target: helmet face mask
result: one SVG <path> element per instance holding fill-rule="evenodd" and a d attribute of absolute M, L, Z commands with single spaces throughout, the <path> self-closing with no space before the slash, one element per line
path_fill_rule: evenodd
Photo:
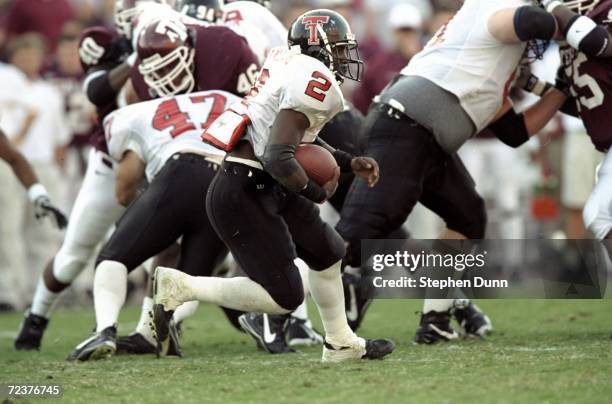
<path fill-rule="evenodd" d="M 115 4 L 114 19 L 117 31 L 122 35 L 128 39 L 131 39 L 132 29 L 133 28 L 132 23 L 138 12 L 138 8 L 136 7 L 138 0 L 117 0 Z"/>
<path fill-rule="evenodd" d="M 322 9 L 310 11 L 297 18 L 290 28 L 288 41 L 290 46 L 299 45 L 302 53 L 320 60 L 334 73 L 338 82 L 342 83 L 345 78 L 357 81 L 361 80 L 363 69 L 363 62 L 359 59 L 358 44 L 346 20 L 338 13 L 331 10 Z"/>
<path fill-rule="evenodd" d="M 195 86 L 195 78 L 192 69 L 193 62 L 195 54 L 195 50 L 184 46 L 177 48 L 165 56 L 156 54 L 142 61 L 139 66 L 139 71 L 143 76 L 145 83 L 161 97 L 171 96 L 179 94 L 191 92 Z"/>
<path fill-rule="evenodd" d="M 576 13 L 581 15 L 585 15 L 591 11 L 601 0 L 565 0 L 561 3 Z"/>

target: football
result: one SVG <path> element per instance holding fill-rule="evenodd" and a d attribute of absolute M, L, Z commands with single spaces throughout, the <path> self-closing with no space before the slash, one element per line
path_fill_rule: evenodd
<path fill-rule="evenodd" d="M 295 157 L 307 174 L 309 178 L 322 185 L 331 180 L 334 176 L 334 172 L 338 166 L 332 154 L 324 148 L 320 146 L 312 144 L 304 144 L 297 147 Z"/>

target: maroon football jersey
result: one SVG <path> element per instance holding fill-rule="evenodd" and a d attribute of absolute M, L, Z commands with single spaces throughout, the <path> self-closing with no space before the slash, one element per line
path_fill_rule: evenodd
<path fill-rule="evenodd" d="M 81 35 L 79 52 L 83 68 L 86 73 L 85 83 L 87 83 L 87 77 L 91 74 L 100 74 L 99 71 L 109 71 L 121 64 L 126 55 L 119 43 L 122 40 L 116 31 L 101 26 L 86 29 Z M 103 152 L 108 153 L 104 131 L 102 124 L 104 118 L 118 107 L 115 100 L 105 105 L 96 105 L 97 113 L 97 121 L 90 138 L 90 142 L 95 149 Z"/>
<path fill-rule="evenodd" d="M 246 95 L 250 90 L 259 67 L 256 56 L 249 47 L 245 39 L 226 27 L 214 26 L 197 26 L 189 26 L 195 33 L 194 46 L 196 50 L 194 71 L 196 86 L 193 91 L 222 90 L 242 96 Z M 139 98 L 143 101 L 156 98 L 155 92 L 149 89 L 137 68 L 141 60 L 137 60 L 132 69 L 131 76 L 132 84 Z"/>
<path fill-rule="evenodd" d="M 588 134 L 596 148 L 601 151 L 607 151 L 612 144 L 612 130 L 610 130 L 610 121 L 612 114 L 612 58 L 596 58 L 588 59 L 584 54 L 569 47 L 561 47 L 561 58 L 565 71 L 571 82 L 571 91 Z M 612 32 L 611 19 L 612 0 L 604 0 L 588 15 L 597 23 L 608 27 L 608 31 Z"/>

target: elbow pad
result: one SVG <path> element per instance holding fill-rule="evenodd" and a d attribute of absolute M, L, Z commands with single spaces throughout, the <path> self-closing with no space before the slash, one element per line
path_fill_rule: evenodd
<path fill-rule="evenodd" d="M 529 135 L 525 123 L 524 118 L 522 114 L 518 114 L 512 109 L 488 127 L 494 133 L 497 138 L 505 144 L 511 147 L 516 148 L 520 146 L 529 140 Z"/>
<path fill-rule="evenodd" d="M 517 9 L 514 16 L 514 27 L 517 37 L 524 42 L 536 39 L 545 40 L 549 40 L 553 38 L 556 31 L 556 18 L 551 14 L 538 7 L 530 6 L 522 6 Z"/>
<path fill-rule="evenodd" d="M 574 16 L 569 22 L 565 34 L 568 44 L 588 56 L 599 56 L 607 49 L 609 41 L 608 31 L 603 27 L 598 25 L 592 20 L 585 16 Z"/>
<path fill-rule="evenodd" d="M 266 146 L 262 159 L 262 163 L 266 171 L 276 180 L 289 189 L 295 192 L 301 191 L 304 187 L 300 180 L 300 174 L 303 170 L 295 158 L 295 154 L 296 146 L 283 144 L 270 144 Z"/>
<path fill-rule="evenodd" d="M 115 90 L 112 87 L 109 80 L 109 71 L 104 70 L 100 70 L 89 75 L 85 80 L 83 86 L 88 98 L 90 102 L 99 107 L 102 107 L 113 102 L 117 94 Z"/>

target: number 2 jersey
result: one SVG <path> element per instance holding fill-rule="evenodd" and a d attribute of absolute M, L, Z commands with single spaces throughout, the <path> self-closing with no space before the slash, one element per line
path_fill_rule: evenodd
<path fill-rule="evenodd" d="M 231 107 L 237 113 L 248 116 L 250 124 L 247 128 L 246 137 L 251 143 L 258 158 L 262 156 L 269 139 L 271 129 L 278 114 L 281 110 L 291 110 L 303 113 L 308 118 L 310 125 L 302 141 L 307 144 L 313 142 L 325 124 L 331 120 L 335 115 L 344 110 L 344 97 L 333 73 L 323 63 L 316 59 L 300 53 L 299 47 L 288 48 L 280 47 L 272 49 L 258 77 L 256 84 L 244 101 Z"/>
<path fill-rule="evenodd" d="M 117 161 L 121 160 L 125 152 L 134 151 L 146 165 L 146 175 L 149 182 L 153 179 L 172 155 L 179 152 L 191 152 L 213 156 L 224 156 L 224 152 L 202 141 L 201 134 L 228 106 L 241 100 L 239 97 L 225 91 L 213 90 L 158 99 L 130 105 L 114 112 L 104 120 L 105 132 L 110 156 Z"/>
<path fill-rule="evenodd" d="M 611 118 L 612 114 L 612 58 L 597 58 L 587 59 L 586 55 L 568 46 L 561 46 L 560 51 L 562 64 L 565 68 L 565 72 L 571 83 L 571 92 L 578 112 L 595 147 L 600 151 L 604 152 L 608 150 L 612 144 Z M 608 31 L 612 34 L 612 0 L 604 0 L 588 14 L 598 24 L 607 26 Z"/>

